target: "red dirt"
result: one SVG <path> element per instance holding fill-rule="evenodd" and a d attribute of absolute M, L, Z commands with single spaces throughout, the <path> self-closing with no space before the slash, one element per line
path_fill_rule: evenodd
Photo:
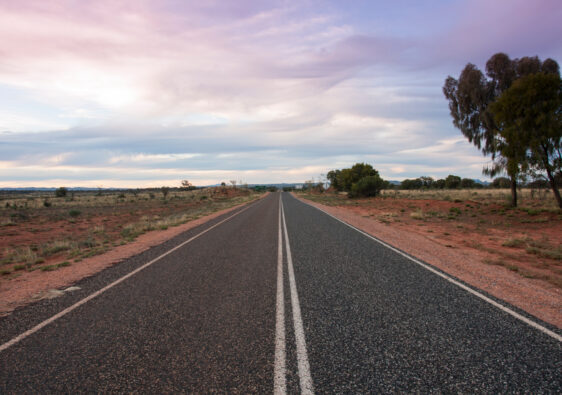
<path fill-rule="evenodd" d="M 494 214 L 493 211 L 500 212 L 501 208 L 489 206 L 484 210 L 480 202 L 451 202 L 434 200 L 382 199 L 362 199 L 342 206 L 327 206 L 304 199 L 306 203 L 316 206 L 370 234 L 494 296 L 522 309 L 544 321 L 562 329 L 562 290 L 560 286 L 561 270 L 560 260 L 541 257 L 526 252 L 524 248 L 509 247 L 502 245 L 506 240 L 526 237 L 542 243 L 559 243 L 562 238 L 562 222 L 555 213 L 546 213 L 531 217 L 536 219 L 547 217 L 545 221 L 525 222 L 527 213 L 512 212 L 507 220 L 504 214 Z M 467 204 L 473 206 L 453 219 L 433 218 L 416 219 L 411 217 L 411 213 L 416 211 L 448 213 L 452 206 L 464 210 Z M 478 209 L 485 211 L 481 215 L 471 216 Z"/>

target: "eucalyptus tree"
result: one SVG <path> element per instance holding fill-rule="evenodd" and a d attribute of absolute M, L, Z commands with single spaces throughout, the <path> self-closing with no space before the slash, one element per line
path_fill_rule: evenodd
<path fill-rule="evenodd" d="M 486 155 L 491 155 L 493 165 L 483 168 L 484 173 L 493 176 L 503 172 L 509 176 L 512 196 L 512 205 L 517 206 L 517 177 L 523 169 L 526 157 L 524 148 L 501 137 L 500 132 L 501 125 L 496 124 L 494 116 L 490 110 L 490 105 L 494 102 L 519 78 L 540 72 L 553 73 L 558 73 L 558 65 L 553 59 L 546 59 L 543 63 L 536 57 L 526 57 L 512 60 L 505 53 L 497 53 L 486 62 L 486 76 L 474 64 L 468 63 L 462 71 L 458 80 L 449 75 L 445 81 L 443 92 L 449 103 L 449 107 L 454 126 L 461 130 L 465 137 Z"/>
<path fill-rule="evenodd" d="M 558 189 L 557 180 L 562 173 L 562 85 L 560 77 L 557 73 L 551 73 L 537 72 L 521 78 L 514 82 L 490 107 L 492 114 L 500 132 L 500 138 L 509 141 L 511 145 L 525 148 L 525 166 L 540 173 L 545 172 L 559 207 L 562 208 L 562 199 Z"/>

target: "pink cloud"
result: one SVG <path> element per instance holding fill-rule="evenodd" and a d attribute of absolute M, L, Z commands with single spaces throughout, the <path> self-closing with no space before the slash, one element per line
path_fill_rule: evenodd
<path fill-rule="evenodd" d="M 259 1 L 223 2 L 167 2 L 164 7 L 159 2 L 113 1 L 82 2 L 74 1 L 9 2 L 0 4 L 0 33 L 4 39 L 0 44 L 3 61 L 0 67 L 0 82 L 36 90 L 48 96 L 49 101 L 56 97 L 92 101 L 104 107 L 113 88 L 118 99 L 110 102 L 109 107 L 121 104 L 156 112 L 180 107 L 181 111 L 217 109 L 225 112 L 230 107 L 251 109 L 257 103 L 289 99 L 290 95 L 308 95 L 328 85 L 318 83 L 318 78 L 340 81 L 343 71 L 352 69 L 366 60 L 353 45 L 336 44 L 352 33 L 347 29 L 334 30 L 328 16 L 300 17 L 289 7 L 269 8 Z M 327 48 L 327 52 L 315 51 L 316 47 Z M 298 45 L 294 44 L 302 37 L 307 37 Z"/>
<path fill-rule="evenodd" d="M 558 0 L 497 0 L 493 1 L 481 0 L 462 3 L 457 7 L 451 9 L 451 14 L 439 17 L 451 18 L 458 18 L 456 25 L 451 31 L 445 33 L 440 37 L 434 37 L 435 41 L 441 44 L 434 47 L 438 58 L 452 58 L 467 62 L 483 62 L 496 52 L 506 52 L 513 57 L 541 55 L 541 57 L 562 55 L 562 22 L 562 8 Z"/>

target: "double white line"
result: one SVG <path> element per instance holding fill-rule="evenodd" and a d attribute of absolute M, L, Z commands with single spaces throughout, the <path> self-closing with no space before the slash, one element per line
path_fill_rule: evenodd
<path fill-rule="evenodd" d="M 304 394 L 314 394 L 313 385 L 311 377 L 300 307 L 294 273 L 290 246 L 282 201 L 280 193 L 279 206 L 278 256 L 277 277 L 276 314 L 275 362 L 274 367 L 274 394 L 286 394 L 286 347 L 285 324 L 284 289 L 283 270 L 283 231 L 285 238 L 285 246 L 287 254 L 288 273 L 290 290 L 291 303 L 295 337 L 298 369 L 301 393 Z"/>

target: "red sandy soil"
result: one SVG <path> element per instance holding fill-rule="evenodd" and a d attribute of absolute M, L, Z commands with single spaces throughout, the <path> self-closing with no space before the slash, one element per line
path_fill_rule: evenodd
<path fill-rule="evenodd" d="M 230 212 L 241 205 L 237 205 L 191 221 L 185 224 L 159 231 L 152 231 L 139 236 L 135 241 L 114 248 L 103 254 L 84 259 L 78 263 L 49 272 L 43 272 L 39 270 L 31 272 L 24 272 L 18 277 L 0 281 L 0 315 L 7 315 L 16 308 L 40 299 L 50 297 L 56 289 L 67 287 L 81 279 L 92 275 L 123 260 L 164 242 L 183 232 L 193 228 L 221 215 Z"/>
<path fill-rule="evenodd" d="M 507 247 L 502 244 L 507 240 L 519 237 L 531 237 L 542 242 L 560 243 L 562 239 L 562 222 L 556 214 L 548 213 L 540 214 L 551 218 L 546 221 L 527 222 L 517 213 L 513 213 L 507 224 L 502 214 L 494 215 L 493 211 L 484 213 L 486 224 L 478 227 L 478 217 L 462 214 L 454 220 L 432 219 L 419 220 L 411 217 L 411 213 L 418 210 L 448 213 L 451 207 L 466 207 L 467 202 L 458 203 L 434 200 L 386 199 L 361 199 L 345 206 L 327 206 L 306 199 L 302 200 L 323 210 L 348 223 L 450 274 L 557 327 L 562 329 L 562 289 L 560 285 L 561 265 L 559 260 L 540 257 L 526 252 L 524 248 Z M 479 202 L 472 202 L 471 206 L 479 206 Z"/>

